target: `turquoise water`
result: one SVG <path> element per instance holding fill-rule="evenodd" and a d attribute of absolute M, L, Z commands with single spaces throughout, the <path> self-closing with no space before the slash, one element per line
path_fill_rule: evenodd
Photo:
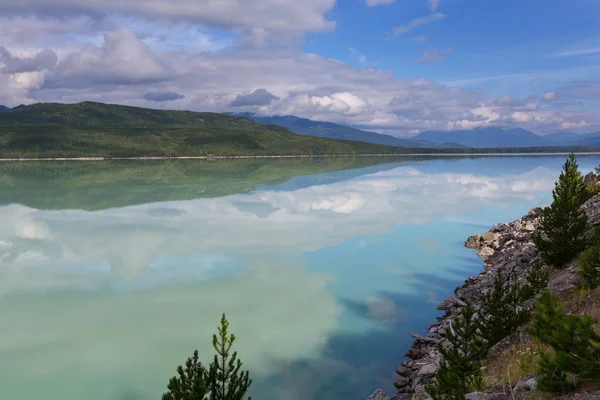
<path fill-rule="evenodd" d="M 226 312 L 236 335 L 238 353 L 254 379 L 251 392 L 254 399 L 364 399 L 378 386 L 392 393 L 395 368 L 411 344 L 409 332 L 423 332 L 439 313 L 435 308 L 465 278 L 481 271 L 481 262 L 462 244 L 469 235 L 484 232 L 497 222 L 517 219 L 534 206 L 547 204 L 565 156 L 409 160 L 294 178 L 281 182 L 261 184 L 244 193 L 165 201 L 170 186 L 154 186 L 143 203 L 107 208 L 87 207 L 93 192 L 111 183 L 109 177 L 67 188 L 69 201 L 44 198 L 50 191 L 29 183 L 26 170 L 17 174 L 0 169 L 0 202 L 0 400 L 134 400 L 159 399 L 176 367 L 197 348 L 203 360 L 211 359 L 210 336 L 215 332 L 221 312 Z M 600 156 L 579 157 L 581 169 L 587 173 L 600 163 Z M 129 190 L 125 179 L 119 188 L 111 189 L 115 203 Z M 13 194 L 27 186 L 22 199 L 15 202 Z"/>

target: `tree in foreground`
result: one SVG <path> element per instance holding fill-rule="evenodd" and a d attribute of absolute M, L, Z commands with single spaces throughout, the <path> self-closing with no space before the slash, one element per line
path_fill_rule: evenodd
<path fill-rule="evenodd" d="M 486 343 L 487 349 L 514 332 L 521 326 L 528 322 L 530 315 L 529 311 L 521 306 L 524 301 L 528 291 L 526 286 L 520 284 L 513 278 L 506 281 L 502 273 L 498 272 L 494 281 L 494 285 L 492 289 L 483 299 L 483 305 L 481 309 L 481 334 Z"/>
<path fill-rule="evenodd" d="M 228 333 L 229 323 L 224 313 L 221 319 L 221 324 L 218 330 L 218 335 L 213 335 L 213 346 L 217 354 L 208 369 L 198 360 L 198 350 L 194 351 L 193 357 L 186 359 L 185 368 L 181 365 L 177 367 L 177 376 L 170 379 L 167 392 L 162 396 L 162 400 L 242 400 L 251 384 L 248 371 L 240 371 L 242 364 L 237 357 L 237 352 L 230 353 L 236 336 Z"/>
<path fill-rule="evenodd" d="M 593 326 L 597 321 L 589 316 L 566 315 L 562 307 L 556 298 L 546 291 L 538 300 L 530 333 L 544 344 L 553 348 L 551 353 L 543 353 L 540 359 L 537 380 L 538 387 L 543 391 L 558 392 L 563 392 L 574 389 L 580 384 L 586 381 L 600 381 L 600 336 L 593 331 Z"/>
<path fill-rule="evenodd" d="M 553 203 L 544 209 L 541 215 L 538 231 L 534 236 L 534 241 L 541 253 L 544 261 L 548 264 L 558 267 L 562 266 L 586 248 L 585 234 L 587 230 L 587 216 L 580 207 L 585 201 L 587 196 L 585 179 L 579 170 L 577 161 L 574 154 L 570 154 L 566 161 L 553 191 Z"/>
<path fill-rule="evenodd" d="M 177 372 L 178 376 L 171 378 L 168 385 L 168 392 L 162 396 L 162 400 L 203 400 L 208 393 L 208 378 L 207 371 L 198 358 L 198 351 L 196 350 L 191 358 L 188 358 L 185 364 L 185 370 L 181 365 L 177 367 Z"/>
<path fill-rule="evenodd" d="M 231 353 L 232 346 L 236 338 L 234 334 L 228 334 L 229 323 L 223 313 L 221 321 L 221 325 L 218 329 L 218 335 L 213 335 L 213 347 L 217 353 L 214 357 L 213 363 L 211 363 L 209 373 L 211 388 L 210 400 L 242 400 L 252 382 L 247 371 L 240 371 L 242 365 L 241 361 L 237 358 L 237 352 Z"/>
<path fill-rule="evenodd" d="M 460 317 L 454 320 L 453 328 L 445 330 L 448 342 L 437 346 L 442 358 L 440 366 L 437 372 L 435 382 L 426 389 L 434 400 L 463 400 L 467 393 L 481 389 L 483 385 L 483 379 L 480 360 L 483 354 L 484 344 L 478 334 L 479 324 L 472 307 L 468 306 L 464 308 Z"/>

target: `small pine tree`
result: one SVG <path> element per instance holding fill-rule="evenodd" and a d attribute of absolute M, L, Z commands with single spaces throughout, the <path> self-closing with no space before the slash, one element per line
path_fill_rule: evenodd
<path fill-rule="evenodd" d="M 241 361 L 237 358 L 237 352 L 231 353 L 232 346 L 236 338 L 234 334 L 228 334 L 229 323 L 224 313 L 221 319 L 221 325 L 218 329 L 218 335 L 213 335 L 213 347 L 217 353 L 214 357 L 213 363 L 211 363 L 209 371 L 209 379 L 211 384 L 210 393 L 210 400 L 242 400 L 252 382 L 247 371 L 240 371 L 242 365 Z"/>
<path fill-rule="evenodd" d="M 600 381 L 600 336 L 596 334 L 592 327 L 597 321 L 593 318 L 588 316 L 566 315 L 562 307 L 556 298 L 546 291 L 538 300 L 530 333 L 544 344 L 551 346 L 553 353 L 544 353 L 539 361 L 538 380 L 538 387 L 542 390 L 560 392 L 575 388 L 580 381 Z"/>
<path fill-rule="evenodd" d="M 484 345 L 478 333 L 479 324 L 472 307 L 468 306 L 464 308 L 460 317 L 454 320 L 453 330 L 447 328 L 446 335 L 449 343 L 439 345 L 438 350 L 442 358 L 441 364 L 436 374 L 435 382 L 426 389 L 434 400 L 464 400 L 465 394 L 483 388 L 483 379 L 480 361 L 483 355 Z"/>
<path fill-rule="evenodd" d="M 177 367 L 177 372 L 178 376 L 171 378 L 168 384 L 168 392 L 162 395 L 162 400 L 203 400 L 208 393 L 208 375 L 206 369 L 198 359 L 198 351 L 196 350 L 191 358 L 188 358 L 185 364 L 185 370 L 181 365 Z"/>
<path fill-rule="evenodd" d="M 552 193 L 554 202 L 542 211 L 538 231 L 534 236 L 534 241 L 546 263 L 558 267 L 564 265 L 586 248 L 585 234 L 587 229 L 587 218 L 584 212 L 580 207 L 587 198 L 585 179 L 579 170 L 577 162 L 574 154 L 570 154 L 556 183 Z"/>
<path fill-rule="evenodd" d="M 579 255 L 579 268 L 578 272 L 582 280 L 584 286 L 590 289 L 593 289 L 599 286 L 600 282 L 600 244 L 594 244 Z"/>
<path fill-rule="evenodd" d="M 181 365 L 177 367 L 178 376 L 171 378 L 168 385 L 168 392 L 162 395 L 162 400 L 242 400 L 252 382 L 247 371 L 239 372 L 242 364 L 237 358 L 237 352 L 230 353 L 236 336 L 228 333 L 229 323 L 224 313 L 221 319 L 221 324 L 218 330 L 218 335 L 213 335 L 213 346 L 217 354 L 207 370 L 198 359 L 198 350 L 194 351 L 193 357 L 187 359 L 185 369 Z"/>
<path fill-rule="evenodd" d="M 529 299 L 533 297 L 547 289 L 549 277 L 548 271 L 544 267 L 544 263 L 540 261 L 535 262 L 526 277 L 527 284 L 524 287 L 524 300 Z"/>
<path fill-rule="evenodd" d="M 506 281 L 499 270 L 496 276 L 492 290 L 484 297 L 481 312 L 481 333 L 484 340 L 486 341 L 488 349 L 501 340 L 516 331 L 517 328 L 527 323 L 530 317 L 528 310 L 521 307 L 526 295 L 526 289 L 513 278 Z"/>

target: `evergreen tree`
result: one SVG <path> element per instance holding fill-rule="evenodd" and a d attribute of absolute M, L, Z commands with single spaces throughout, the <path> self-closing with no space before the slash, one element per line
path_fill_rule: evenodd
<path fill-rule="evenodd" d="M 442 357 L 441 364 L 436 374 L 435 382 L 426 389 L 434 400 L 464 400 L 465 394 L 483 388 L 483 379 L 480 361 L 483 355 L 484 344 L 478 334 L 479 324 L 472 307 L 464 307 L 461 316 L 454 320 L 453 329 L 446 329 L 446 336 L 449 342 L 438 345 L 438 350 Z"/>
<path fill-rule="evenodd" d="M 213 335 L 212 343 L 217 354 L 207 370 L 198 359 L 198 351 L 194 351 L 193 357 L 187 359 L 184 369 L 181 365 L 177 367 L 177 376 L 170 379 L 167 392 L 162 396 L 162 400 L 242 400 L 251 384 L 248 371 L 239 372 L 242 364 L 237 357 L 237 352 L 230 353 L 236 336 L 228 333 L 229 324 L 224 313 L 221 319 L 221 324 L 218 330 L 218 335 Z"/>
<path fill-rule="evenodd" d="M 218 329 L 218 335 L 213 335 L 213 347 L 217 353 L 214 357 L 213 363 L 211 363 L 209 371 L 209 379 L 211 384 L 210 393 L 210 400 L 242 400 L 252 382 L 247 371 L 240 371 L 242 365 L 241 361 L 237 358 L 237 352 L 231 353 L 232 346 L 236 338 L 234 334 L 228 334 L 229 323 L 226 318 L 225 314 L 222 314 L 221 325 Z"/>
<path fill-rule="evenodd" d="M 579 257 L 579 268 L 578 272 L 583 282 L 584 286 L 590 289 L 596 288 L 600 283 L 600 245 L 596 244 L 583 251 Z"/>
<path fill-rule="evenodd" d="M 527 293 L 526 288 L 514 279 L 505 280 L 500 270 L 496 276 L 492 290 L 484 297 L 481 312 L 481 333 L 484 340 L 486 341 L 488 349 L 501 340 L 516 331 L 517 328 L 527 323 L 530 317 L 528 310 L 521 307 Z"/>
<path fill-rule="evenodd" d="M 549 277 L 548 271 L 544 267 L 544 263 L 541 261 L 537 261 L 532 267 L 526 277 L 527 284 L 524 287 L 524 300 L 530 299 L 540 293 L 547 289 Z"/>
<path fill-rule="evenodd" d="M 181 365 L 177 367 L 177 372 L 178 376 L 171 378 L 168 384 L 168 392 L 162 395 L 162 400 L 203 400 L 208 393 L 208 375 L 206 369 L 198 359 L 198 351 L 196 350 L 191 358 L 188 358 L 185 364 L 185 370 Z"/>
<path fill-rule="evenodd" d="M 580 208 L 587 198 L 585 179 L 579 170 L 577 162 L 574 154 L 570 154 L 556 183 L 552 193 L 553 197 L 553 203 L 544 209 L 541 215 L 538 231 L 534 236 L 534 242 L 542 254 L 544 261 L 548 264 L 559 267 L 568 262 L 586 247 L 585 233 L 587 229 L 587 219 L 585 213 Z"/>
<path fill-rule="evenodd" d="M 559 392 L 574 388 L 582 381 L 600 381 L 600 336 L 593 331 L 593 326 L 597 321 L 593 318 L 588 316 L 566 315 L 556 298 L 546 291 L 537 302 L 536 309 L 533 319 L 533 326 L 529 332 L 544 344 L 551 346 L 553 353 L 544 353 L 539 361 L 538 386 L 541 390 Z"/>

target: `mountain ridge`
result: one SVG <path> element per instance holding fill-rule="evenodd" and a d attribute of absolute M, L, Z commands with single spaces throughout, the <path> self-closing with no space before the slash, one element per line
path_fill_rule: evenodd
<path fill-rule="evenodd" d="M 464 147 L 457 144 L 451 143 L 434 143 L 422 140 L 416 140 L 409 138 L 401 138 L 390 135 L 367 131 L 349 126 L 326 121 L 318 121 L 291 115 L 258 116 L 253 113 L 228 113 L 226 114 L 241 116 L 252 119 L 258 122 L 283 126 L 298 134 L 319 137 L 358 141 L 384 145 L 417 148 L 455 148 Z"/>

